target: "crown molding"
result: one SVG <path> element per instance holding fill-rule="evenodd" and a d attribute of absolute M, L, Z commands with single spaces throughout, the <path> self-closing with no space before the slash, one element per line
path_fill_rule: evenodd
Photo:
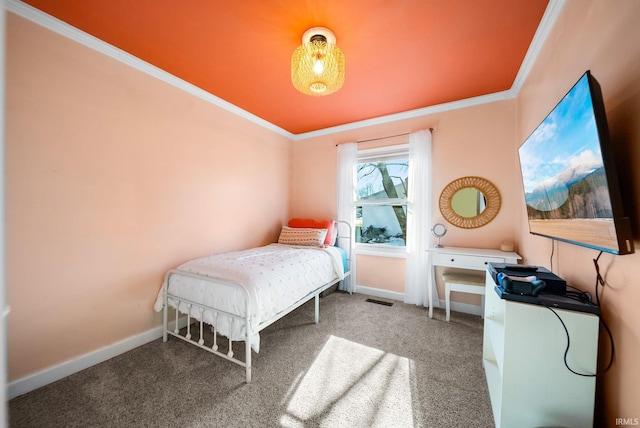
<path fill-rule="evenodd" d="M 11 12 L 52 31 L 134 68 L 212 104 L 244 118 L 256 124 L 290 139 L 295 135 L 283 129 L 206 91 L 136 57 L 81 30 L 66 23 L 19 0 L 6 0 L 6 9 Z"/>
<path fill-rule="evenodd" d="M 548 5 L 511 88 L 508 90 L 466 99 L 350 123 L 299 134 L 294 134 L 228 102 L 132 55 L 78 29 L 19 0 L 5 0 L 7 10 L 86 46 L 178 88 L 203 100 L 244 118 L 258 125 L 294 141 L 298 141 L 399 121 L 510 99 L 517 97 L 565 3 L 566 0 L 550 0 Z"/>
<path fill-rule="evenodd" d="M 293 140 L 298 141 L 362 128 L 431 115 L 444 112 L 515 98 L 515 96 L 511 90 L 508 90 L 494 93 L 466 99 L 436 105 L 408 111 L 374 118 L 337 126 L 299 134 L 294 134 Z"/>
<path fill-rule="evenodd" d="M 526 54 L 522 64 L 511 88 L 514 92 L 514 96 L 518 96 L 522 87 L 535 63 L 541 50 L 557 20 L 558 17 L 565 4 L 566 0 L 550 0 L 543 16 Z"/>

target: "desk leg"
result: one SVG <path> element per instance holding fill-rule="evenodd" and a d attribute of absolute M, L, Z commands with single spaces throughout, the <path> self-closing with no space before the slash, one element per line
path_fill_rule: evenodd
<path fill-rule="evenodd" d="M 432 292 L 434 284 L 435 276 L 435 267 L 432 262 L 432 256 L 430 252 L 428 252 L 427 255 L 429 270 L 427 281 L 428 304 L 429 308 L 428 313 L 429 318 L 433 318 L 433 301 Z"/>

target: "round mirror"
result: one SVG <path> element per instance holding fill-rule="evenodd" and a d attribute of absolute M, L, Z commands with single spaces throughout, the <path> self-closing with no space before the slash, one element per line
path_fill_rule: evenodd
<path fill-rule="evenodd" d="M 499 211 L 501 203 L 500 195 L 497 189 L 491 182 L 479 177 L 462 177 L 448 184 L 442 192 L 440 196 L 439 204 L 441 213 L 447 221 L 456 226 L 462 228 L 476 228 L 484 225 L 493 220 Z"/>
<path fill-rule="evenodd" d="M 451 199 L 451 209 L 458 215 L 465 218 L 472 218 L 481 214 L 486 207 L 486 199 L 483 193 L 475 187 L 466 187 L 455 192 Z"/>
<path fill-rule="evenodd" d="M 436 248 L 440 248 L 444 247 L 440 244 L 440 238 L 444 236 L 445 235 L 447 231 L 445 226 L 444 225 L 440 223 L 436 223 L 431 230 L 432 234 L 437 238 L 437 243 Z"/>

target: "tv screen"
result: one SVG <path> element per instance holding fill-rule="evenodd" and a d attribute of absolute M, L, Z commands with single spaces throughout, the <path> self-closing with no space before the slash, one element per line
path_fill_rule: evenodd
<path fill-rule="evenodd" d="M 624 217 L 621 198 L 600 86 L 591 73 L 587 71 L 519 148 L 519 155 L 530 233 L 615 254 L 634 253 L 633 240 L 629 219 Z"/>

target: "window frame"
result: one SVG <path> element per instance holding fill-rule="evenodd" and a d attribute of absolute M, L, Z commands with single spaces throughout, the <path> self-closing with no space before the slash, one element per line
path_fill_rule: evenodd
<path fill-rule="evenodd" d="M 385 162 L 396 160 L 407 160 L 409 170 L 411 167 L 409 156 L 409 143 L 365 149 L 359 149 L 356 166 L 364 163 Z M 397 258 L 406 258 L 406 250 L 409 237 L 407 236 L 405 241 L 405 245 L 401 246 L 385 244 L 355 243 L 356 254 Z M 359 206 L 388 206 L 399 205 L 408 207 L 408 194 L 406 198 L 380 199 L 360 199 L 358 193 L 354 192 L 353 210 L 355 211 Z M 356 187 L 358 180 L 356 177 Z"/>

